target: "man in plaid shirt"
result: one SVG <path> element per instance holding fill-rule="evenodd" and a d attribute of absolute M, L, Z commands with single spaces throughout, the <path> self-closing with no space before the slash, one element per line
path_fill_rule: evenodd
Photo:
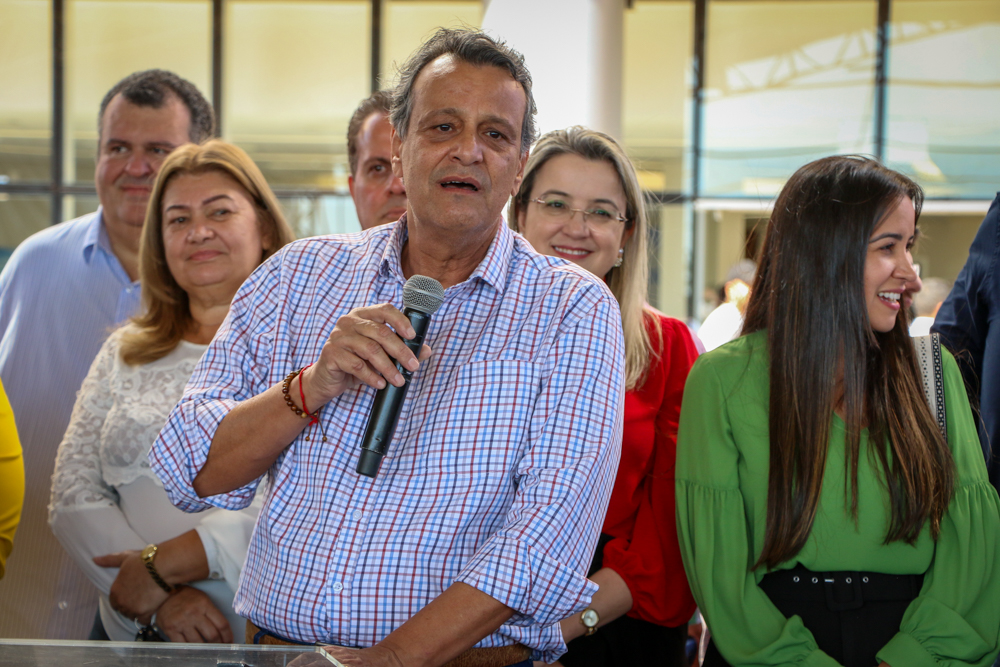
<path fill-rule="evenodd" d="M 354 235 L 308 239 L 286 246 L 248 279 L 151 452 L 151 462 L 175 504 L 189 511 L 247 506 L 266 472 L 268 493 L 249 550 L 234 607 L 248 619 L 248 641 L 335 644 L 329 651 L 346 665 L 530 665 L 530 658 L 554 661 L 565 649 L 558 620 L 586 607 L 597 587 L 586 576 L 617 468 L 622 428 L 624 348 L 617 302 L 603 283 L 569 262 L 540 255 L 505 225 L 500 211 L 518 187 L 534 132 L 531 80 L 519 54 L 477 31 L 441 30 L 405 64 L 393 101 L 393 170 L 406 184 L 409 203 L 403 220 Z M 358 476 L 354 468 L 375 389 L 404 383 L 393 360 L 415 371 L 393 441 L 376 479 Z M 438 279 L 447 289 L 418 359 L 402 343 L 414 333 L 400 310 L 403 283 L 418 273 Z M 316 411 L 318 424 L 296 413 Z"/>

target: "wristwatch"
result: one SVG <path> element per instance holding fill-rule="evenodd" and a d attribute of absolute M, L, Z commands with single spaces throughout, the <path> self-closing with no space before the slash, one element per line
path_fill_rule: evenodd
<path fill-rule="evenodd" d="M 580 614 L 580 622 L 585 628 L 585 636 L 589 636 L 593 634 L 597 631 L 597 626 L 600 621 L 599 613 L 594 608 L 587 608 Z"/>
<path fill-rule="evenodd" d="M 173 592 L 174 588 L 165 582 L 156 569 L 154 565 L 154 560 L 159 547 L 155 544 L 150 544 L 145 547 L 141 553 L 141 558 L 144 565 L 156 584 L 167 593 Z"/>

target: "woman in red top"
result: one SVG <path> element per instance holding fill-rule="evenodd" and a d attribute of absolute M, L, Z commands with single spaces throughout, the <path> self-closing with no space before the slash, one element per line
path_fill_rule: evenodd
<path fill-rule="evenodd" d="M 509 221 L 542 254 L 567 259 L 603 278 L 620 303 L 626 352 L 626 387 L 622 452 L 617 478 L 589 577 L 600 587 L 587 610 L 563 620 L 561 626 L 569 650 L 560 660 L 566 667 L 630 665 L 685 665 L 686 624 L 696 608 L 683 569 L 677 538 L 674 503 L 674 466 L 677 428 L 684 382 L 698 352 L 685 325 L 656 311 L 645 302 L 648 276 L 646 213 L 633 165 L 620 146 L 606 135 L 579 127 L 547 133 L 536 145 L 526 165 L 523 181 L 509 208 Z"/>

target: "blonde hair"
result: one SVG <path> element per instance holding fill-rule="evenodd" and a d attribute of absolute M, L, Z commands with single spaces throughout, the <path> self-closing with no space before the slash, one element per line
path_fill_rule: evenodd
<path fill-rule="evenodd" d="M 618 175 L 626 200 L 626 229 L 634 230 L 624 245 L 621 266 L 612 268 L 603 278 L 618 301 L 621 310 L 626 356 L 626 388 L 631 389 L 641 385 L 652 360 L 657 354 L 647 330 L 647 321 L 652 324 L 658 338 L 661 334 L 659 318 L 646 306 L 648 277 L 647 234 L 648 223 L 644 201 L 633 164 L 620 145 L 608 135 L 579 126 L 575 126 L 562 130 L 556 130 L 543 135 L 536 144 L 527 162 L 520 188 L 509 204 L 508 223 L 514 231 L 519 231 L 519 216 L 527 207 L 538 171 L 548 160 L 559 155 L 574 154 L 589 160 L 604 161 L 610 164 Z"/>
<path fill-rule="evenodd" d="M 253 204 L 265 247 L 262 253 L 261 263 L 294 238 L 294 234 L 284 217 L 276 198 L 256 164 L 242 149 L 217 138 L 201 144 L 186 144 L 173 151 L 165 160 L 155 182 L 149 201 L 141 237 L 139 256 L 139 271 L 142 288 L 143 312 L 131 320 L 132 325 L 122 336 L 120 349 L 123 361 L 131 365 L 147 364 L 164 357 L 176 348 L 191 324 L 188 296 L 172 276 L 167 263 L 162 230 L 163 223 L 162 202 L 167 184 L 176 176 L 184 174 L 196 175 L 216 171 L 230 177 L 242 186 Z"/>

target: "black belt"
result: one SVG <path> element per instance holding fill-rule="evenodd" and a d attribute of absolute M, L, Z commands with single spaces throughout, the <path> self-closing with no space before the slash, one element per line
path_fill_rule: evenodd
<path fill-rule="evenodd" d="M 810 630 L 819 647 L 844 667 L 870 667 L 878 663 L 876 654 L 899 630 L 900 622 L 910 602 L 920 594 L 924 575 L 897 575 L 869 572 L 814 572 L 798 565 L 794 569 L 771 572 L 762 579 L 759 586 L 785 617 L 798 615 L 806 628 Z M 729 667 L 718 651 L 713 639 L 708 646 L 703 667 Z"/>
<path fill-rule="evenodd" d="M 924 575 L 894 575 L 882 573 L 837 571 L 833 572 L 813 572 L 800 565 L 792 569 L 768 573 L 760 582 L 760 586 L 772 601 L 825 601 L 830 611 L 844 611 L 862 608 L 866 602 L 885 601 L 911 601 L 920 593 Z"/>

